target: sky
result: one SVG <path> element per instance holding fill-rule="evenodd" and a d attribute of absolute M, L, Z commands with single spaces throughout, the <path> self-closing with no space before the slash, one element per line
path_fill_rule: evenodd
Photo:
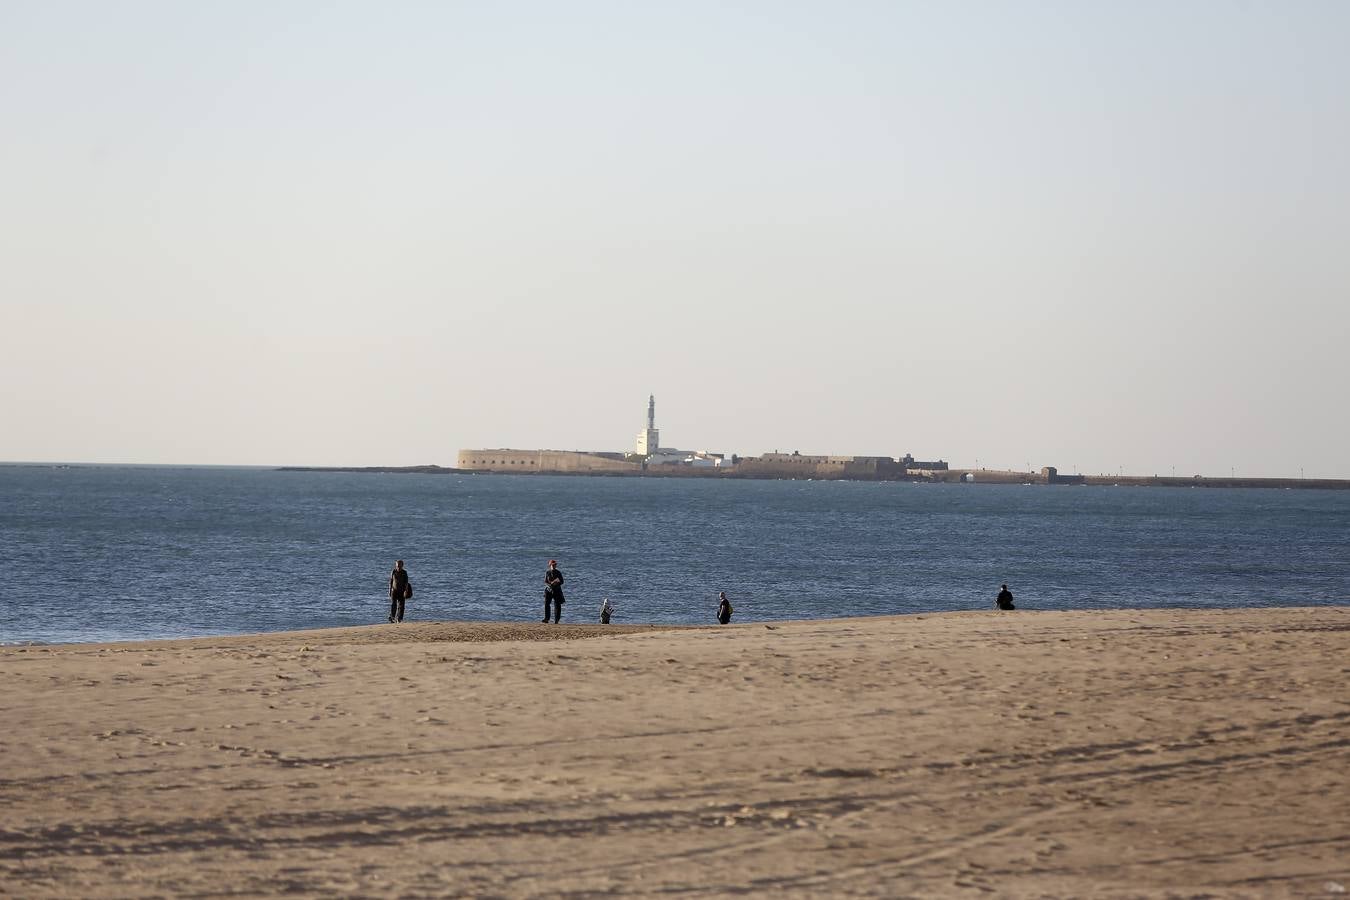
<path fill-rule="evenodd" d="M 653 393 L 663 445 L 750 455 L 770 450 L 941 458 L 959 466 L 1125 473 L 1350 477 L 1350 3 L 954 2 L 197 3 L 0 1 L 0 461 L 452 466 L 461 447 L 631 450 Z"/>

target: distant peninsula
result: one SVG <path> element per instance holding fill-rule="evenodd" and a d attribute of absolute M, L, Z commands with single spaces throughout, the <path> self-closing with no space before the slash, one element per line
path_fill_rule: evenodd
<path fill-rule="evenodd" d="M 1308 489 L 1350 489 L 1350 479 L 1179 476 L 1106 474 L 1063 474 L 1053 465 L 1035 471 L 951 467 L 946 460 L 918 460 L 908 453 L 901 456 L 819 455 L 775 451 L 752 457 L 701 450 L 692 451 L 663 446 L 655 420 L 655 395 L 648 401 L 645 427 L 638 432 L 633 452 L 498 448 L 459 450 L 456 466 L 284 467 L 281 471 L 413 474 L 477 474 L 570 475 L 633 477 L 877 481 L 932 483 L 1016 484 Z"/>
<path fill-rule="evenodd" d="M 1350 479 L 1304 478 L 1219 477 L 1195 475 L 1190 477 L 1117 475 L 1061 475 L 1051 466 L 1036 472 L 1008 470 L 950 468 L 945 470 L 907 471 L 846 470 L 843 466 L 809 468 L 761 466 L 731 467 L 635 466 L 630 470 L 590 469 L 582 465 L 555 467 L 519 464 L 522 454 L 565 454 L 570 457 L 595 455 L 572 451 L 510 451 L 496 451 L 495 465 L 480 467 L 449 467 L 437 465 L 342 467 L 279 467 L 278 472 L 461 475 L 561 475 L 611 477 L 700 478 L 863 481 L 898 481 L 928 483 L 1175 487 L 1208 488 L 1321 489 L 1350 490 Z"/>

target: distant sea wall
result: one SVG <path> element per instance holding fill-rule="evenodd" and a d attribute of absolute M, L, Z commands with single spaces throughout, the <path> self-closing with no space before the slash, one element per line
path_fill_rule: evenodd
<path fill-rule="evenodd" d="M 1326 489 L 1341 490 L 1350 489 L 1350 480 L 1309 478 L 1216 477 L 1196 476 L 1187 477 L 1110 475 L 1069 475 L 1047 476 L 1045 472 L 1035 473 L 1009 470 L 971 469 L 951 469 L 924 480 L 955 482 L 971 481 L 977 484 L 1018 484 L 1156 487 L 1208 488 Z"/>

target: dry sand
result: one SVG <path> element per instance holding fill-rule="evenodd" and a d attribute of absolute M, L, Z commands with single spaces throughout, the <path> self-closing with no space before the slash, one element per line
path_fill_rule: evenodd
<path fill-rule="evenodd" d="M 1350 609 L 967 613 L 675 630 L 439 623 L 127 645 L 0 649 L 0 895 L 30 897 L 301 895 L 417 897 L 712 895 L 1058 897 L 1333 896 L 1350 887 Z"/>

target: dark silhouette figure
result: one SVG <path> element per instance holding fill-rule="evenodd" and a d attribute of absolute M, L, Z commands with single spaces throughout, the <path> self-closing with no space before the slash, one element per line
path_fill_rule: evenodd
<path fill-rule="evenodd" d="M 412 584 L 404 565 L 404 561 L 400 559 L 396 562 L 389 579 L 390 610 L 388 622 L 402 622 L 404 618 L 406 600 L 412 596 Z"/>
<path fill-rule="evenodd" d="M 719 593 L 719 603 L 717 613 L 717 619 L 720 624 L 724 625 L 729 623 L 734 610 L 725 592 L 723 591 Z"/>
<path fill-rule="evenodd" d="M 543 623 L 549 623 L 551 611 L 553 623 L 557 624 L 560 618 L 564 601 L 563 588 L 564 579 L 563 574 L 557 567 L 557 560 L 550 560 L 544 579 L 545 584 L 544 595 L 544 612 Z"/>
<path fill-rule="evenodd" d="M 604 598 L 600 611 L 600 618 L 601 624 L 610 624 L 614 609 L 613 605 L 608 598 Z"/>
<path fill-rule="evenodd" d="M 1015 609 L 1013 594 L 1009 590 L 1007 585 L 1003 584 L 1001 590 L 996 598 L 996 605 L 999 610 L 1011 610 Z"/>

